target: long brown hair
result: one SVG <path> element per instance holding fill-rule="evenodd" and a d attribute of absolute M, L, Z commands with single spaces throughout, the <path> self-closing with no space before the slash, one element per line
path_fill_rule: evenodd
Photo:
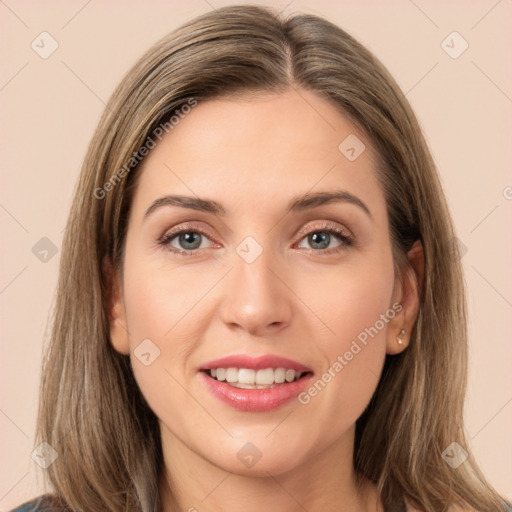
<path fill-rule="evenodd" d="M 403 93 L 381 63 L 349 34 L 320 17 L 296 14 L 284 20 L 269 9 L 253 6 L 232 6 L 198 17 L 162 39 L 135 64 L 112 95 L 91 142 L 80 175 L 64 237 L 56 301 L 43 368 L 36 444 L 47 441 L 59 455 L 46 471 L 57 501 L 76 511 L 160 511 L 159 482 L 163 463 L 158 420 L 141 395 L 131 370 L 129 358 L 116 352 L 109 341 L 108 278 L 104 264 L 108 260 L 121 273 L 128 214 L 140 171 L 141 149 L 159 126 L 168 122 L 171 116 L 193 100 L 198 101 L 259 91 L 309 90 L 328 100 L 367 135 L 379 158 L 377 173 L 386 197 L 395 264 L 400 271 L 407 263 L 406 254 L 416 239 L 422 242 L 425 260 L 420 309 L 408 349 L 398 356 L 387 356 L 382 377 L 369 406 L 357 422 L 354 465 L 357 472 L 376 483 L 387 511 L 403 510 L 404 500 L 423 511 L 442 512 L 454 504 L 467 504 L 482 512 L 502 511 L 505 503 L 485 480 L 471 456 L 455 470 L 442 459 L 442 452 L 454 441 L 467 448 L 463 426 L 467 357 L 466 308 L 461 264 L 452 244 L 456 236 L 435 167 L 416 119 Z"/>

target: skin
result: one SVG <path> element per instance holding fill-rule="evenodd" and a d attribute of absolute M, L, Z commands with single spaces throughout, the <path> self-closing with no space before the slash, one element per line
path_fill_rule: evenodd
<path fill-rule="evenodd" d="M 111 340 L 117 352 L 130 354 L 135 377 L 148 403 L 160 420 L 165 466 L 160 487 L 164 511 L 177 511 L 169 492 L 171 481 L 181 510 L 220 511 L 298 510 L 298 503 L 309 512 L 383 510 L 374 486 L 365 480 L 358 489 L 352 464 L 355 424 L 376 389 L 386 355 L 404 351 L 418 311 L 417 283 L 422 271 L 422 251 L 418 241 L 408 255 L 412 267 L 403 273 L 403 283 L 394 272 L 385 197 L 377 180 L 370 142 L 327 101 L 308 91 L 290 92 L 200 103 L 147 155 L 130 213 L 122 275 L 112 276 Z M 376 322 L 396 302 L 403 307 L 306 406 L 294 400 L 273 411 L 261 413 L 238 411 L 224 404 L 208 392 L 197 374 L 201 364 L 232 354 L 276 354 L 301 362 L 314 370 L 316 380 L 348 349 L 357 335 Z M 335 189 L 347 190 L 369 206 L 371 217 L 361 208 L 346 201 L 286 215 L 286 204 L 296 196 Z M 143 220 L 144 213 L 155 199 L 170 193 L 216 200 L 228 211 L 225 216 L 172 206 L 159 207 Z M 194 255 L 177 255 L 157 242 L 163 235 L 189 221 L 185 228 L 206 233 Z M 353 235 L 355 244 L 347 247 L 333 234 L 326 249 L 312 242 L 307 233 L 322 231 L 334 225 Z M 349 161 L 337 148 L 349 134 L 356 134 L 367 148 L 355 161 Z M 252 236 L 264 251 L 253 263 L 246 263 L 235 250 L 247 236 Z M 133 353 L 139 344 L 149 337 L 161 354 L 147 367 Z M 253 467 L 246 467 L 236 455 L 250 441 L 263 455 Z M 188 246 L 175 237 L 168 245 L 186 251 Z M 407 331 L 400 346 L 396 338 L 402 328 Z"/>

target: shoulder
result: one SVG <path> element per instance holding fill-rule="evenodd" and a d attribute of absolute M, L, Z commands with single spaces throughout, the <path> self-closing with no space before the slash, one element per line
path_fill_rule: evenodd
<path fill-rule="evenodd" d="M 11 510 L 11 512 L 32 512 L 40 511 L 44 510 L 40 508 L 37 503 L 37 500 L 32 500 L 21 505 L 16 508 Z"/>
<path fill-rule="evenodd" d="M 16 508 L 11 510 L 11 512 L 32 512 L 40 511 L 44 510 L 40 508 L 37 504 L 37 500 L 32 500 L 21 505 Z"/>
<path fill-rule="evenodd" d="M 52 499 L 51 495 L 45 494 L 26 502 L 11 511 L 12 512 L 60 512 L 65 510 L 69 511 L 69 508 L 64 508 L 61 506 L 56 505 L 55 499 Z"/>

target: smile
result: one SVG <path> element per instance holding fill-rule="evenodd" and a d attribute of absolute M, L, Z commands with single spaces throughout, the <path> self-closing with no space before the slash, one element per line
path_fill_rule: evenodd
<path fill-rule="evenodd" d="M 211 361 L 200 367 L 199 376 L 207 389 L 215 398 L 233 408 L 248 412 L 267 412 L 282 406 L 297 397 L 307 386 L 313 375 L 311 368 L 299 362 L 277 355 L 267 354 L 254 357 L 247 354 L 234 354 L 229 356 Z"/>
<path fill-rule="evenodd" d="M 232 367 L 228 368 L 219 368 L 209 370 L 210 376 L 220 382 L 224 381 L 233 387 L 248 389 L 266 389 L 273 388 L 286 382 L 289 383 L 300 379 L 303 372 L 292 369 L 278 368 L 269 368 L 257 370 L 244 368 L 237 368 Z"/>

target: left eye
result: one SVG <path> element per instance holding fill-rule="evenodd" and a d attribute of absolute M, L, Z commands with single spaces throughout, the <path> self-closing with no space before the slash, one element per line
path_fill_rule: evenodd
<path fill-rule="evenodd" d="M 353 244 L 350 238 L 342 233 L 335 230 L 329 229 L 319 230 L 317 229 L 307 234 L 301 241 L 305 240 L 311 245 L 313 249 L 325 250 L 329 248 L 329 246 L 333 239 L 337 239 L 339 243 L 334 247 L 330 247 L 331 249 L 335 249 L 341 246 L 348 246 Z"/>

